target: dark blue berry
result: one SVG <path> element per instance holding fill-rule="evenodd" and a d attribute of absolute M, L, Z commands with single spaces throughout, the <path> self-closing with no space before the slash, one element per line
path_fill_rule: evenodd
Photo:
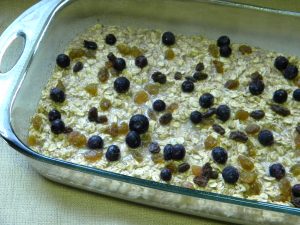
<path fill-rule="evenodd" d="M 300 184 L 295 184 L 292 188 L 292 193 L 294 197 L 300 197 Z"/>
<path fill-rule="evenodd" d="M 109 35 L 106 35 L 105 40 L 106 44 L 110 45 L 114 45 L 115 44 L 117 40 L 115 36 L 116 35 L 111 34 L 107 34 Z"/>
<path fill-rule="evenodd" d="M 154 110 L 158 112 L 164 111 L 166 107 L 166 105 L 164 101 L 162 100 L 156 100 L 152 103 L 154 104 L 152 105 Z"/>
<path fill-rule="evenodd" d="M 224 164 L 226 163 L 228 158 L 228 154 L 226 150 L 224 148 L 220 147 L 215 147 L 214 149 L 213 147 L 212 153 L 212 157 L 214 161 L 220 164 Z"/>
<path fill-rule="evenodd" d="M 277 56 L 274 62 L 275 69 L 276 68 L 281 71 L 285 69 L 286 69 L 287 66 L 289 62 L 287 58 L 283 56 Z"/>
<path fill-rule="evenodd" d="M 131 148 L 138 148 L 141 144 L 141 139 L 139 134 L 135 131 L 130 131 L 127 135 L 125 139 L 127 145 Z"/>
<path fill-rule="evenodd" d="M 156 142 L 151 142 L 148 149 L 151 154 L 155 154 L 160 152 L 160 147 L 158 143 Z"/>
<path fill-rule="evenodd" d="M 228 36 L 224 35 L 222 36 L 220 36 L 217 41 L 217 44 L 219 47 L 224 46 L 229 46 L 230 44 L 230 40 Z"/>
<path fill-rule="evenodd" d="M 239 173 L 237 169 L 234 167 L 232 166 L 228 166 L 224 168 L 222 172 L 222 176 L 225 182 L 230 184 L 234 184 L 238 181 L 239 177 Z"/>
<path fill-rule="evenodd" d="M 230 108 L 226 105 L 220 105 L 216 110 L 216 114 L 217 118 L 224 122 L 228 120 L 230 118 L 231 112 Z"/>
<path fill-rule="evenodd" d="M 197 124 L 199 124 L 202 120 L 203 116 L 202 118 L 202 113 L 198 111 L 193 111 L 190 115 L 190 119 L 192 123 Z"/>
<path fill-rule="evenodd" d="M 167 80 L 166 75 L 165 75 L 160 72 L 154 72 L 151 77 L 155 83 L 156 82 L 157 82 L 161 84 L 165 84 Z"/>
<path fill-rule="evenodd" d="M 204 93 L 199 99 L 199 103 L 201 107 L 205 108 L 209 108 L 213 105 L 214 101 L 214 96 L 212 94 L 208 93 Z"/>
<path fill-rule="evenodd" d="M 285 169 L 282 164 L 278 163 L 274 163 L 276 164 L 272 164 L 269 168 L 269 170 L 270 176 L 274 177 L 278 180 L 279 180 L 284 177 L 286 173 L 285 170 Z"/>
<path fill-rule="evenodd" d="M 97 135 L 95 135 L 91 136 L 88 140 L 87 145 L 88 148 L 93 149 L 102 149 L 103 147 L 103 141 L 101 137 Z"/>
<path fill-rule="evenodd" d="M 147 117 L 141 114 L 137 114 L 133 116 L 132 116 L 129 122 L 129 127 L 131 131 L 135 131 L 140 134 L 146 133 L 148 131 L 149 125 L 149 121 Z"/>
<path fill-rule="evenodd" d="M 183 92 L 189 93 L 193 91 L 194 89 L 194 83 L 191 81 L 187 80 L 183 82 L 181 88 Z"/>
<path fill-rule="evenodd" d="M 262 93 L 264 90 L 265 86 L 262 80 L 256 79 L 255 79 L 251 81 L 249 85 L 249 90 L 252 95 L 258 95 L 262 94 Z"/>
<path fill-rule="evenodd" d="M 170 144 L 168 144 L 164 147 L 163 152 L 164 160 L 171 160 L 172 158 L 172 157 L 174 146 Z"/>
<path fill-rule="evenodd" d="M 257 120 L 258 120 L 262 119 L 265 115 L 265 112 L 262 110 L 255 110 L 251 112 L 250 115 L 251 117 Z"/>
<path fill-rule="evenodd" d="M 268 130 L 263 130 L 259 132 L 258 139 L 260 143 L 264 146 L 269 146 L 273 144 L 274 142 L 274 138 L 272 132 Z"/>
<path fill-rule="evenodd" d="M 114 82 L 114 90 L 115 88 L 116 92 L 121 93 L 125 93 L 129 90 L 130 86 L 130 81 L 125 77 L 118 77 Z"/>
<path fill-rule="evenodd" d="M 120 72 L 126 68 L 126 63 L 124 59 L 122 58 L 116 58 L 113 62 L 113 68 L 118 71 Z"/>
<path fill-rule="evenodd" d="M 50 92 L 50 98 L 55 102 L 61 103 L 65 101 L 65 94 L 60 88 L 54 87 L 56 88 L 52 88 Z"/>
<path fill-rule="evenodd" d="M 293 80 L 298 74 L 298 68 L 296 66 L 289 64 L 284 70 L 283 74 L 285 78 L 289 80 Z"/>
<path fill-rule="evenodd" d="M 170 181 L 172 177 L 172 173 L 170 169 L 166 168 L 165 168 L 161 170 L 160 177 L 163 181 Z"/>
<path fill-rule="evenodd" d="M 140 68 L 143 68 L 147 66 L 148 64 L 147 58 L 145 56 L 141 55 L 141 56 L 136 57 L 135 61 L 135 65 Z"/>
<path fill-rule="evenodd" d="M 167 46 L 171 46 L 171 45 L 175 44 L 175 35 L 171 32 L 165 32 L 164 34 L 163 32 L 162 39 L 162 43 Z"/>
<path fill-rule="evenodd" d="M 229 57 L 231 55 L 232 51 L 231 47 L 229 46 L 221 46 L 219 50 L 220 56 L 225 57 Z"/>
<path fill-rule="evenodd" d="M 172 155 L 172 159 L 175 160 L 181 160 L 185 157 L 186 151 L 183 145 L 181 144 L 175 144 L 173 147 Z"/>
<path fill-rule="evenodd" d="M 300 101 L 300 89 L 296 89 L 295 91 L 294 89 L 293 95 L 293 99 L 297 101 Z"/>
<path fill-rule="evenodd" d="M 64 68 L 68 67 L 70 64 L 70 59 L 68 55 L 63 54 L 59 54 L 56 59 L 56 62 L 59 67 Z"/>
<path fill-rule="evenodd" d="M 65 128 L 65 126 L 64 122 L 60 119 L 55 119 L 57 120 L 52 121 L 51 125 L 51 129 L 52 133 L 56 134 L 60 134 L 64 132 Z"/>
<path fill-rule="evenodd" d="M 96 50 L 98 47 L 96 42 L 92 41 L 90 41 L 84 40 L 84 47 L 91 50 Z"/>
<path fill-rule="evenodd" d="M 109 146 L 105 154 L 107 160 L 110 161 L 116 161 L 120 159 L 120 151 L 119 147 L 115 145 L 110 145 L 112 146 Z"/>
<path fill-rule="evenodd" d="M 48 118 L 50 122 L 51 122 L 57 119 L 61 119 L 61 114 L 58 110 L 54 109 L 52 109 L 48 114 Z"/>
<path fill-rule="evenodd" d="M 280 90 L 276 90 L 273 94 L 273 101 L 277 103 L 282 103 L 286 102 L 288 96 L 287 91 L 286 91 L 282 89 L 278 89 Z"/>

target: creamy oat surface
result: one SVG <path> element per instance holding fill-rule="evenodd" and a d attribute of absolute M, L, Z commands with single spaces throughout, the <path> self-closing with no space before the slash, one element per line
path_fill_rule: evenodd
<path fill-rule="evenodd" d="M 285 198 L 279 197 L 282 193 L 280 187 L 282 183 L 269 175 L 269 166 L 274 163 L 281 163 L 286 171 L 285 179 L 292 185 L 299 183 L 300 175 L 291 172 L 291 168 L 300 162 L 299 143 L 294 143 L 298 136 L 295 130 L 300 118 L 300 102 L 295 101 L 292 96 L 298 81 L 287 80 L 274 66 L 274 60 L 280 54 L 252 47 L 250 52 L 244 53 L 238 44 L 231 44 L 232 54 L 227 58 L 212 53 L 217 40 L 209 40 L 201 36 L 187 36 L 176 34 L 176 43 L 169 48 L 161 43 L 162 31 L 95 25 L 73 41 L 65 51 L 68 56 L 75 49 L 85 50 L 85 54 L 78 57 L 71 57 L 71 65 L 67 69 L 55 68 L 52 76 L 42 93 L 33 121 L 39 121 L 37 125 L 31 125 L 29 132 L 29 143 L 33 149 L 44 155 L 76 163 L 127 175 L 160 182 L 160 172 L 165 167 L 176 169 L 179 164 L 186 162 L 192 167 L 185 173 L 173 172 L 170 184 L 219 193 L 232 196 L 291 205 L 289 197 Z M 60 112 L 65 125 L 85 136 L 86 140 L 93 135 L 101 135 L 105 146 L 94 157 L 88 157 L 91 150 L 86 145 L 77 147 L 70 143 L 69 134 L 53 134 L 50 129 L 51 124 L 48 119 L 48 112 L 55 108 Z M 128 123 L 131 117 L 136 114 L 145 114 L 149 119 L 149 130 L 141 136 L 143 145 L 136 149 L 129 148 L 125 142 L 125 134 L 112 135 L 108 130 L 112 124 Z M 214 95 L 214 108 L 222 104 L 228 105 L 231 110 L 231 118 L 224 123 L 214 115 L 198 124 L 193 124 L 189 119 L 191 112 L 197 110 L 203 113 L 207 111 L 199 106 L 199 97 L 206 92 Z M 181 86 L 186 76 L 193 76 L 196 66 L 201 61 L 204 65 L 203 73 L 208 75 L 207 79 L 196 81 L 194 91 L 187 93 L 182 92 Z M 279 89 L 285 89 L 289 95 L 287 101 L 280 105 L 291 111 L 289 116 L 282 116 L 270 109 L 273 93 Z M 159 118 L 166 112 L 154 112 L 151 105 L 155 99 L 162 99 L 168 105 L 179 105 L 172 112 L 172 121 L 166 125 L 160 125 Z M 274 133 L 274 145 L 264 146 L 259 143 L 257 134 L 246 134 L 244 129 L 251 124 L 259 125 L 260 130 L 267 129 Z M 203 165 L 209 162 L 218 175 L 218 179 L 210 179 L 205 187 L 201 187 L 194 183 L 194 178 Z M 177 161 L 172 160 L 168 161 L 163 160 L 163 148 L 168 144 L 182 144 L 187 151 L 183 160 Z M 256 72 L 262 75 L 265 86 L 263 93 L 257 96 L 252 95 L 248 89 L 251 75 Z M 246 174 L 238 159 L 240 155 L 248 157 L 254 164 L 254 168 L 250 173 L 257 173 L 257 178 L 251 183 L 241 177 Z M 225 183 L 221 175 L 223 168 L 230 165 L 236 167 L 241 175 L 239 181 L 233 185 Z M 135 57 L 119 50 L 124 45 L 131 48 L 136 47 L 147 59 L 148 65 L 141 69 L 135 65 Z M 126 68 L 118 75 L 109 65 L 107 55 L 111 53 L 126 60 Z M 211 155 L 213 146 L 220 146 L 228 151 L 228 159 L 225 165 L 214 162 Z M 131 82 L 128 93 L 120 94 L 114 90 L 114 82 L 117 76 L 124 76 Z M 57 86 L 65 88 L 66 100 L 62 103 L 56 103 L 49 98 L 50 89 Z M 120 160 L 109 163 L 105 157 L 106 148 L 113 144 L 119 146 L 121 153 Z M 158 93 L 149 92 L 146 85 L 153 82 L 151 75 L 158 71 L 166 75 L 168 81 L 164 84 L 155 83 L 154 88 Z M 266 113 L 264 118 L 257 120 L 248 115 L 245 121 L 236 117 L 236 113 L 241 110 L 249 112 L 256 110 L 262 110 Z M 88 113 L 92 107 L 97 107 L 99 115 L 108 117 L 106 123 L 89 122 Z M 232 131 L 242 131 L 249 139 L 243 143 L 229 138 Z M 160 153 L 154 155 L 149 152 L 148 147 L 152 140 L 160 145 Z M 99 81 L 98 72 L 105 67 L 109 70 L 109 79 L 104 82 Z M 146 91 L 148 100 L 138 105 L 135 95 L 142 90 Z M 94 41 L 98 46 L 97 50 L 86 50 L 83 45 L 84 40 Z M 105 36 L 110 33 L 116 35 L 117 41 L 115 45 L 105 44 Z M 231 90 L 223 86 L 230 80 L 238 80 L 238 87 Z M 212 124 L 218 124 L 226 130 L 223 136 L 212 129 Z M 100 102 L 104 99 L 111 101 L 111 107 L 107 110 L 101 109 Z M 79 61 L 83 63 L 83 69 L 78 72 L 73 72 L 74 65 Z M 299 67 L 300 61 L 295 57 L 288 57 L 289 61 Z M 97 88 L 97 93 L 87 91 L 87 86 Z M 166 56 L 169 49 L 173 50 L 174 58 Z M 174 79 L 175 72 L 183 74 L 181 79 Z M 215 142 L 211 147 L 206 140 Z M 251 191 L 254 183 L 257 187 L 255 191 Z"/>

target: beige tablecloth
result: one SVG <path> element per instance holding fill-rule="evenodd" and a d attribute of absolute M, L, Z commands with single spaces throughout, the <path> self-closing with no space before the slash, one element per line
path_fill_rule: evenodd
<path fill-rule="evenodd" d="M 38 175 L 28 164 L 24 158 L 0 139 L 0 225 L 44 225 L 61 224 L 80 225 L 85 224 L 92 225 L 97 224 L 106 225 L 156 225 L 160 224 L 181 225 L 209 225 L 226 224 L 221 222 L 212 221 L 204 219 L 161 210 L 143 206 L 78 190 L 63 186 L 49 181 Z M 0 33 L 18 15 L 36 1 L 30 0 L 0 0 Z M 263 1 L 268 3 L 273 2 L 283 5 L 282 2 L 286 2 L 286 7 L 292 9 L 296 10 L 295 1 Z M 245 2 L 255 2 L 243 0 Z M 298 9 L 300 8 L 298 3 Z"/>

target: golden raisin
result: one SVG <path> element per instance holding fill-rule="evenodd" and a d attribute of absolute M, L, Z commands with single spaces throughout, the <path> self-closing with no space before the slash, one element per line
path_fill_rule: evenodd
<path fill-rule="evenodd" d="M 166 165 L 164 166 L 169 169 L 170 169 L 172 173 L 176 173 L 177 172 L 177 168 L 175 164 L 172 162 L 170 163 L 169 163 Z"/>
<path fill-rule="evenodd" d="M 235 115 L 235 119 L 238 119 L 244 121 L 248 119 L 249 115 L 249 113 L 247 111 L 243 110 L 238 110 Z"/>
<path fill-rule="evenodd" d="M 210 44 L 208 48 L 208 50 L 211 56 L 213 56 L 215 58 L 219 57 L 219 50 L 217 46 L 218 45 L 212 44 Z"/>
<path fill-rule="evenodd" d="M 98 77 L 99 81 L 103 83 L 107 81 L 109 77 L 109 73 L 107 68 L 105 67 L 103 68 L 101 68 L 98 73 Z"/>
<path fill-rule="evenodd" d="M 134 151 L 132 152 L 131 153 L 132 157 L 138 162 L 141 163 L 143 160 L 143 156 L 140 152 Z"/>
<path fill-rule="evenodd" d="M 248 154 L 250 157 L 255 157 L 256 155 L 256 150 L 253 144 L 249 139 L 246 144 L 247 148 Z"/>
<path fill-rule="evenodd" d="M 290 168 L 290 172 L 295 176 L 299 176 L 300 174 L 300 163 L 298 163 L 294 165 Z"/>
<path fill-rule="evenodd" d="M 239 178 L 242 183 L 244 183 L 251 184 L 255 182 L 257 178 L 257 174 L 258 173 L 254 172 L 241 171 L 240 174 Z"/>
<path fill-rule="evenodd" d="M 218 143 L 216 139 L 210 135 L 208 136 L 207 137 L 204 142 L 205 149 L 211 149 L 217 146 Z"/>
<path fill-rule="evenodd" d="M 259 195 L 261 191 L 262 186 L 260 182 L 256 181 L 257 182 L 252 183 L 249 188 L 249 190 L 245 193 L 248 195 Z"/>
<path fill-rule="evenodd" d="M 143 55 L 143 53 L 140 49 L 135 46 L 133 46 L 130 50 L 130 55 L 131 55 L 136 58 L 137 57 Z"/>
<path fill-rule="evenodd" d="M 175 54 L 173 50 L 169 48 L 169 50 L 168 48 L 165 52 L 165 59 L 170 60 L 174 59 L 175 58 Z"/>
<path fill-rule="evenodd" d="M 148 83 L 150 84 L 146 84 L 144 88 L 150 95 L 157 95 L 159 92 L 159 84 L 155 83 L 156 84 Z"/>
<path fill-rule="evenodd" d="M 36 137 L 33 135 L 29 135 L 27 141 L 28 145 L 31 146 L 35 146 L 37 143 Z"/>
<path fill-rule="evenodd" d="M 103 98 L 100 102 L 100 106 L 101 110 L 106 111 L 109 109 L 110 109 L 111 105 L 111 101 L 105 98 Z"/>
<path fill-rule="evenodd" d="M 246 45 L 242 45 L 239 47 L 239 51 L 244 55 L 247 54 L 251 54 L 252 52 L 252 48 L 250 46 Z"/>
<path fill-rule="evenodd" d="M 254 169 L 254 164 L 251 159 L 243 155 L 239 155 L 238 158 L 238 160 L 241 166 L 244 170 L 250 171 Z"/>
<path fill-rule="evenodd" d="M 98 92 L 98 89 L 97 84 L 93 83 L 86 85 L 84 89 L 92 96 L 97 96 Z"/>
<path fill-rule="evenodd" d="M 144 103 L 148 101 L 149 100 L 149 96 L 147 92 L 143 90 L 141 90 L 137 92 L 134 97 L 134 101 L 136 104 L 140 104 L 139 105 Z"/>
<path fill-rule="evenodd" d="M 297 134 L 294 140 L 296 148 L 300 148 L 300 134 Z"/>
<path fill-rule="evenodd" d="M 129 55 L 130 54 L 130 50 L 131 50 L 129 46 L 125 44 L 119 44 L 116 46 L 119 52 L 123 55 Z"/>
<path fill-rule="evenodd" d="M 279 183 L 280 194 L 282 198 L 283 201 L 288 201 L 290 199 L 291 195 L 291 185 L 290 181 L 286 178 L 284 178 L 280 180 Z"/>
<path fill-rule="evenodd" d="M 89 151 L 86 151 L 83 155 L 85 159 L 86 160 L 90 162 L 95 162 L 101 159 L 103 154 L 103 152 L 101 151 L 91 150 L 87 150 Z"/>
<path fill-rule="evenodd" d="M 85 51 L 83 49 L 75 48 L 76 49 L 71 49 L 69 53 L 69 56 L 71 60 L 78 58 L 80 58 L 84 56 L 85 55 Z"/>
<path fill-rule="evenodd" d="M 260 128 L 260 126 L 256 124 L 253 123 L 248 125 L 247 126 L 245 129 L 246 133 L 249 134 L 255 134 L 259 132 Z"/>
<path fill-rule="evenodd" d="M 163 154 L 152 154 L 151 157 L 152 161 L 156 164 L 160 164 L 164 163 L 164 159 L 162 155 Z"/>
<path fill-rule="evenodd" d="M 166 111 L 169 112 L 173 113 L 174 111 L 178 109 L 179 106 L 178 103 L 171 103 L 171 104 L 167 106 Z"/>
<path fill-rule="evenodd" d="M 239 81 L 237 80 L 228 80 L 224 85 L 224 87 L 230 90 L 236 90 L 239 86 Z"/>
<path fill-rule="evenodd" d="M 77 131 L 74 131 L 69 134 L 68 134 L 67 138 L 71 145 L 72 145 L 79 148 L 80 147 L 82 147 L 86 145 L 87 141 L 86 137 L 84 135 Z"/>
<path fill-rule="evenodd" d="M 154 109 L 153 111 L 150 107 L 147 111 L 147 115 L 148 115 L 150 119 L 155 120 L 156 120 L 156 115 L 154 111 Z"/>
<path fill-rule="evenodd" d="M 122 135 L 127 134 L 129 130 L 129 127 L 127 123 L 126 122 L 122 122 L 119 124 L 118 131 L 120 135 Z"/>
<path fill-rule="evenodd" d="M 202 172 L 202 168 L 201 167 L 196 165 L 192 165 L 191 167 L 192 173 L 194 176 L 201 176 Z"/>
<path fill-rule="evenodd" d="M 298 77 L 300 76 L 296 77 L 293 81 L 296 86 L 300 88 L 300 77 Z"/>
<path fill-rule="evenodd" d="M 213 63 L 216 69 L 217 73 L 219 73 L 223 74 L 224 73 L 224 69 L 223 66 L 224 68 L 224 63 L 220 61 L 216 60 L 213 60 Z"/>
<path fill-rule="evenodd" d="M 117 137 L 119 133 L 117 132 L 119 132 L 118 129 L 118 124 L 114 122 L 112 123 L 111 123 L 109 127 L 108 132 L 112 137 Z"/>
<path fill-rule="evenodd" d="M 65 92 L 66 89 L 62 81 L 59 79 L 56 86 L 58 88 Z"/>
<path fill-rule="evenodd" d="M 109 69 L 113 67 L 113 63 L 110 61 L 106 61 L 105 64 L 105 68 Z"/>
<path fill-rule="evenodd" d="M 39 130 L 42 124 L 42 120 L 41 116 L 37 115 L 35 115 L 32 119 L 32 123 L 33 127 L 35 130 Z"/>

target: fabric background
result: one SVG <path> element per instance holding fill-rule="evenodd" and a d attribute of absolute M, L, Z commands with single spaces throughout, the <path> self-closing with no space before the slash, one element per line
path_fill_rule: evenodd
<path fill-rule="evenodd" d="M 94 225 L 98 224 L 105 225 L 155 225 L 159 224 L 174 225 L 212 225 L 229 224 L 196 217 L 165 211 L 115 199 L 82 191 L 51 182 L 38 175 L 29 165 L 24 157 L 11 148 L 0 138 L 0 225 L 50 225 L 55 224 L 60 225 L 69 224 L 76 225 L 83 224 Z M 20 14 L 27 8 L 38 1 L 30 0 L 0 0 L 0 33 Z M 240 2 L 254 3 L 275 7 L 279 7 L 294 10 L 300 10 L 300 5 L 297 0 L 289 1 L 259 1 L 241 0 Z"/>

